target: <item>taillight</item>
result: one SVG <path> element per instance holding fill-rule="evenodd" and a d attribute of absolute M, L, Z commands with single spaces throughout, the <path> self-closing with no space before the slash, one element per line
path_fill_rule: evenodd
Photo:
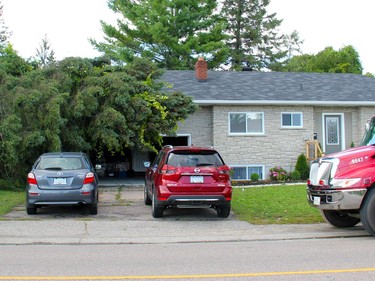
<path fill-rule="evenodd" d="M 226 182 L 230 179 L 230 175 L 229 174 L 230 168 L 228 166 L 224 165 L 225 166 L 221 166 L 217 168 L 218 173 L 219 173 L 218 177 L 220 181 L 225 182 Z"/>
<path fill-rule="evenodd" d="M 220 174 L 227 174 L 229 175 L 230 168 L 227 166 L 221 166 L 217 168 L 217 170 L 219 173 Z"/>
<path fill-rule="evenodd" d="M 33 184 L 37 185 L 37 181 L 34 174 L 32 173 L 28 173 L 28 177 L 27 180 L 28 184 Z"/>
<path fill-rule="evenodd" d="M 160 171 L 160 173 L 164 174 L 169 175 L 175 174 L 177 169 L 176 167 L 165 164 Z"/>
<path fill-rule="evenodd" d="M 85 178 L 83 184 L 86 184 L 93 183 L 95 179 L 94 174 L 95 173 L 90 172 L 88 173 L 87 173 Z"/>

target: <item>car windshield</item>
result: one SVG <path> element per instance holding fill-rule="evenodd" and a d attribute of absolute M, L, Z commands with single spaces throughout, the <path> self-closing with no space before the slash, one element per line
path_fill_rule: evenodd
<path fill-rule="evenodd" d="M 36 169 L 41 170 L 72 170 L 83 169 L 84 167 L 82 162 L 80 158 L 76 157 L 69 157 L 63 158 L 59 157 L 55 158 L 49 157 L 45 157 L 47 158 L 42 158 L 38 165 L 37 165 Z"/>
<path fill-rule="evenodd" d="M 187 151 L 176 151 L 169 154 L 167 164 L 173 166 L 183 166 L 187 167 L 206 166 L 220 166 L 224 165 L 224 164 L 218 153 L 214 151 L 201 151 L 197 152 Z"/>

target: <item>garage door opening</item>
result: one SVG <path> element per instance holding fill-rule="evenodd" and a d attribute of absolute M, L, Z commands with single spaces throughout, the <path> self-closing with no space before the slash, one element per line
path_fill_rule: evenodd
<path fill-rule="evenodd" d="M 190 145 L 190 136 L 182 136 L 170 137 L 165 136 L 164 138 L 163 136 L 163 147 L 164 145 L 181 146 L 186 146 Z"/>

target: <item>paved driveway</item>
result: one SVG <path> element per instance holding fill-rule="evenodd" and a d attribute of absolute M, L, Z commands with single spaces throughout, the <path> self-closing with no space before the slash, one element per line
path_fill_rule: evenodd
<path fill-rule="evenodd" d="M 215 242 L 230 241 L 273 240 L 303 239 L 320 238 L 369 236 L 362 226 L 346 229 L 336 229 L 325 223 L 305 225 L 253 225 L 242 221 L 238 221 L 233 213 L 226 219 L 218 218 L 215 210 L 209 209 L 177 209 L 165 210 L 163 218 L 156 219 L 151 216 L 151 207 L 143 204 L 143 188 L 139 186 L 131 187 L 105 187 L 100 189 L 100 202 L 98 210 L 98 215 L 94 216 L 88 214 L 85 208 L 71 207 L 39 208 L 36 215 L 27 215 L 24 206 L 19 206 L 6 215 L 0 218 L 0 244 L 33 244 L 37 243 L 48 244 L 103 244 L 144 243 Z"/>
<path fill-rule="evenodd" d="M 74 219 L 77 220 L 133 220 L 144 221 L 155 220 L 151 214 L 151 207 L 144 204 L 143 199 L 143 186 L 134 186 L 102 187 L 99 190 L 99 196 L 98 215 L 89 215 L 86 208 L 82 207 L 57 207 L 39 208 L 36 215 L 26 215 L 25 206 L 18 206 L 11 212 L 2 217 L 5 219 L 28 220 Z M 204 208 L 202 209 L 173 209 L 165 211 L 162 220 L 224 220 L 217 217 L 216 210 Z M 228 218 L 233 220 L 233 214 Z"/>

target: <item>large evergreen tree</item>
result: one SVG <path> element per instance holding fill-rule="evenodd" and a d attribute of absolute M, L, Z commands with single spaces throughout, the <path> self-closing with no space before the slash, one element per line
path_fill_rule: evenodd
<path fill-rule="evenodd" d="M 109 0 L 109 7 L 122 17 L 115 27 L 102 21 L 102 27 L 105 34 L 105 42 L 98 42 L 92 40 L 93 45 L 112 59 L 118 62 L 131 62 L 136 57 L 150 58 L 161 67 L 169 69 L 193 69 L 198 56 L 204 56 L 210 68 L 215 68 L 226 60 L 227 48 L 224 42 L 225 35 L 223 31 L 226 24 L 225 20 L 221 19 L 216 10 L 217 6 L 217 0 L 145 0 L 141 1 L 127 0 Z"/>
<path fill-rule="evenodd" d="M 276 13 L 268 14 L 267 10 L 270 0 L 224 0 L 222 10 L 222 14 L 228 21 L 227 31 L 231 38 L 227 42 L 230 49 L 230 54 L 229 63 L 232 69 L 240 69 L 243 67 L 249 67 L 253 69 L 260 70 L 265 68 L 283 58 L 288 54 L 288 50 L 284 49 L 285 42 L 282 34 L 279 34 L 278 28 L 282 21 L 276 18 Z"/>

